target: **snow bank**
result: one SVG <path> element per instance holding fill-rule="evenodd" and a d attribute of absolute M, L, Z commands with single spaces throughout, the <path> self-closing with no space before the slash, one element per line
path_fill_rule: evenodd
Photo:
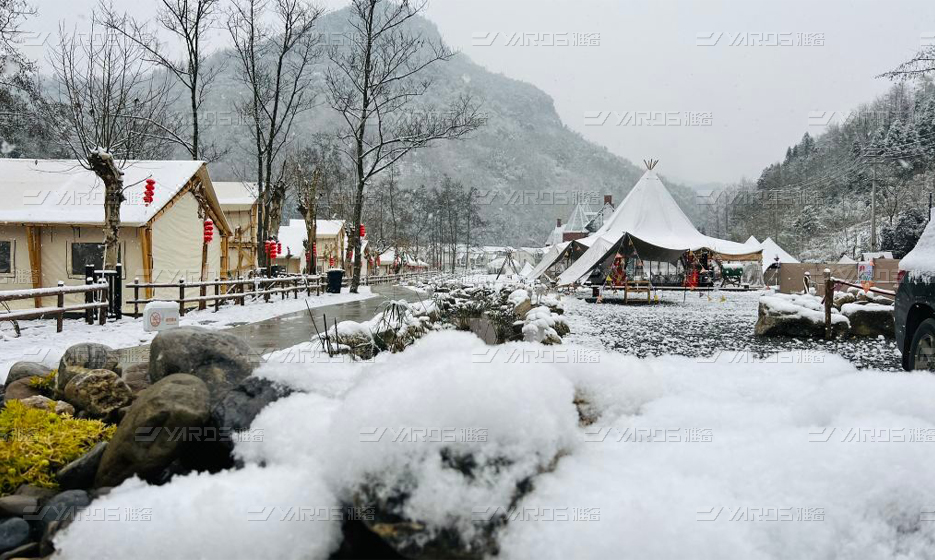
<path fill-rule="evenodd" d="M 825 324 L 824 307 L 819 297 L 810 295 L 773 293 L 775 294 L 760 296 L 760 304 L 766 308 L 766 313 L 790 317 L 807 319 L 815 323 Z M 832 323 L 848 323 L 847 318 L 833 307 L 831 317 Z"/>
<path fill-rule="evenodd" d="M 80 516 L 54 540 L 63 560 L 96 558 L 102 560 L 190 558 L 244 560 L 263 558 L 292 559 L 325 558 L 340 545 L 340 524 L 332 519 L 341 515 L 340 506 L 322 479 L 320 471 L 307 465 L 301 468 L 274 466 L 266 468 L 249 465 L 242 470 L 222 472 L 216 475 L 194 474 L 174 479 L 164 486 L 151 486 L 134 478 L 92 503 L 85 519 Z M 148 514 L 150 519 L 129 520 L 129 512 Z"/>
<path fill-rule="evenodd" d="M 489 347 L 467 332 L 433 332 L 399 354 L 380 354 L 375 361 L 330 365 L 267 362 L 256 375 L 289 380 L 292 386 L 311 392 L 281 399 L 262 411 L 251 427 L 264 430 L 262 442 L 237 442 L 236 451 L 249 465 L 241 471 L 181 477 L 160 488 L 129 481 L 92 505 L 152 508 L 152 522 L 76 523 L 56 540 L 64 558 L 327 558 L 340 538 L 340 521 L 249 522 L 249 508 L 345 505 L 354 501 L 375 507 L 376 518 L 405 519 L 421 524 L 413 538 L 427 540 L 447 528 L 469 543 L 489 537 L 476 512 L 509 511 L 493 533 L 503 558 L 747 558 L 924 559 L 935 549 L 935 524 L 922 514 L 935 508 L 935 471 L 931 468 L 935 438 L 935 375 L 859 371 L 843 359 L 828 355 L 820 364 L 740 360 L 726 351 L 713 361 L 676 357 L 641 359 L 568 345 L 553 348 L 524 342 Z"/>

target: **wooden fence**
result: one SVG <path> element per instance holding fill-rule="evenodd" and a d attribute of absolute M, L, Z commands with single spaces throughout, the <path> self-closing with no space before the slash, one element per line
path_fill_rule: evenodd
<path fill-rule="evenodd" d="M 188 303 L 196 303 L 199 310 L 205 310 L 211 301 L 216 312 L 220 309 L 221 302 L 231 300 L 242 305 L 246 304 L 247 299 L 255 300 L 262 297 L 267 303 L 272 295 L 280 294 L 282 299 L 286 299 L 290 293 L 297 299 L 298 293 L 304 291 L 310 296 L 313 289 L 318 296 L 324 288 L 324 277 L 319 275 L 292 275 L 273 278 L 258 278 L 196 282 L 186 282 L 183 278 L 175 283 L 141 283 L 137 277 L 133 283 L 127 286 L 133 290 L 133 299 L 125 302 L 134 306 L 134 317 L 140 317 L 139 306 L 155 301 L 170 301 L 178 304 L 180 316 L 185 316 Z M 140 298 L 140 290 L 156 290 L 158 289 L 176 289 L 174 298 L 158 297 Z M 198 288 L 199 296 L 187 296 L 186 289 Z M 207 294 L 209 288 L 213 290 L 213 294 Z"/>
<path fill-rule="evenodd" d="M 84 313 L 86 322 L 93 325 L 96 312 L 100 325 L 105 324 L 109 305 L 107 296 L 110 286 L 105 282 L 85 285 L 71 286 L 65 286 L 63 281 L 59 281 L 57 287 L 19 290 L 0 292 L 0 302 L 4 302 L 56 296 L 57 300 L 55 307 L 42 307 L 4 312 L 0 312 L 0 321 L 13 321 L 44 318 L 54 316 L 57 322 L 57 332 L 61 332 L 63 328 L 63 320 L 66 313 Z M 81 294 L 85 294 L 85 303 L 79 304 L 65 305 L 64 300 L 66 294 Z"/>
<path fill-rule="evenodd" d="M 863 289 L 867 291 L 886 296 L 895 300 L 895 291 L 888 290 L 874 287 L 865 287 L 845 279 L 833 277 L 830 268 L 825 268 L 822 272 L 822 280 L 819 284 L 816 282 L 817 278 L 812 278 L 810 273 L 806 273 L 802 281 L 804 287 L 808 287 L 813 285 L 820 285 L 823 297 L 825 330 L 825 339 L 829 340 L 833 337 L 832 322 L 832 308 L 834 304 L 834 295 L 835 291 L 839 285 L 843 285 Z"/>

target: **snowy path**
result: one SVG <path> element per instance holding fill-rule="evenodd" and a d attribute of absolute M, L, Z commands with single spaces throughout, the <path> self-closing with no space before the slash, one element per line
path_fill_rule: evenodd
<path fill-rule="evenodd" d="M 62 333 L 56 333 L 55 320 L 39 320 L 20 322 L 22 335 L 15 339 L 12 327 L 9 323 L 0 323 L 0 381 L 5 380 L 10 367 L 20 360 L 41 362 L 50 367 L 57 367 L 60 357 L 69 346 L 83 342 L 98 342 L 116 349 L 136 347 L 150 343 L 156 333 L 143 332 L 142 320 L 126 316 L 119 321 L 111 321 L 103 326 L 86 324 L 83 320 L 71 319 L 65 321 Z M 223 307 L 216 313 L 211 309 L 190 312 L 180 319 L 181 326 L 200 326 L 213 329 L 225 329 L 299 312 L 306 312 L 306 303 L 313 309 L 336 304 L 359 301 L 374 297 L 369 287 L 361 287 L 359 294 L 341 293 L 272 301 L 268 303 L 254 303 L 243 306 L 232 305 Z"/>
<path fill-rule="evenodd" d="M 765 359 L 774 354 L 779 355 L 768 359 L 791 363 L 824 362 L 829 354 L 840 355 L 861 368 L 870 368 L 888 371 L 900 370 L 900 357 L 893 340 L 865 339 L 851 339 L 831 342 L 786 338 L 760 338 L 753 335 L 760 292 L 719 292 L 687 294 L 684 300 L 682 292 L 660 292 L 663 304 L 654 306 L 599 304 L 590 304 L 575 298 L 565 298 L 566 318 L 572 331 L 565 341 L 594 348 L 602 348 L 642 357 L 674 354 L 707 360 L 721 352 L 745 352 L 737 360 Z"/>

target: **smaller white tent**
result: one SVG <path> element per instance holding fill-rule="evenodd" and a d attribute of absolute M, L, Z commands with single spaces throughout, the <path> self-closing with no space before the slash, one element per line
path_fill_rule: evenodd
<path fill-rule="evenodd" d="M 771 265 L 785 263 L 792 264 L 801 262 L 783 249 L 774 241 L 768 236 L 760 245 L 762 249 L 763 269 L 764 273 Z"/>
<path fill-rule="evenodd" d="M 524 277 L 524 278 L 528 278 L 529 276 L 533 271 L 533 266 L 528 262 L 526 262 L 523 267 L 520 273 L 520 275 Z"/>
<path fill-rule="evenodd" d="M 846 255 L 843 255 L 840 259 L 837 264 L 845 264 L 849 265 L 853 264 L 857 264 L 857 261 Z"/>

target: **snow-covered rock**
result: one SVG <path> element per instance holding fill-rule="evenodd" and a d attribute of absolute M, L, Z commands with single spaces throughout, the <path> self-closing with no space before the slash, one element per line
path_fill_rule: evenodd
<path fill-rule="evenodd" d="M 880 335 L 890 338 L 895 337 L 895 319 L 893 306 L 874 303 L 850 303 L 842 306 L 841 311 L 844 316 L 848 318 L 850 325 L 850 335 L 875 337 Z"/>
<path fill-rule="evenodd" d="M 825 332 L 825 318 L 823 305 L 817 296 L 801 294 L 776 294 L 762 296 L 759 301 L 758 318 L 755 328 L 755 334 L 759 336 L 785 336 L 815 338 L 823 337 Z M 831 319 L 833 336 L 846 335 L 849 329 L 849 321 L 841 312 L 832 307 Z"/>

